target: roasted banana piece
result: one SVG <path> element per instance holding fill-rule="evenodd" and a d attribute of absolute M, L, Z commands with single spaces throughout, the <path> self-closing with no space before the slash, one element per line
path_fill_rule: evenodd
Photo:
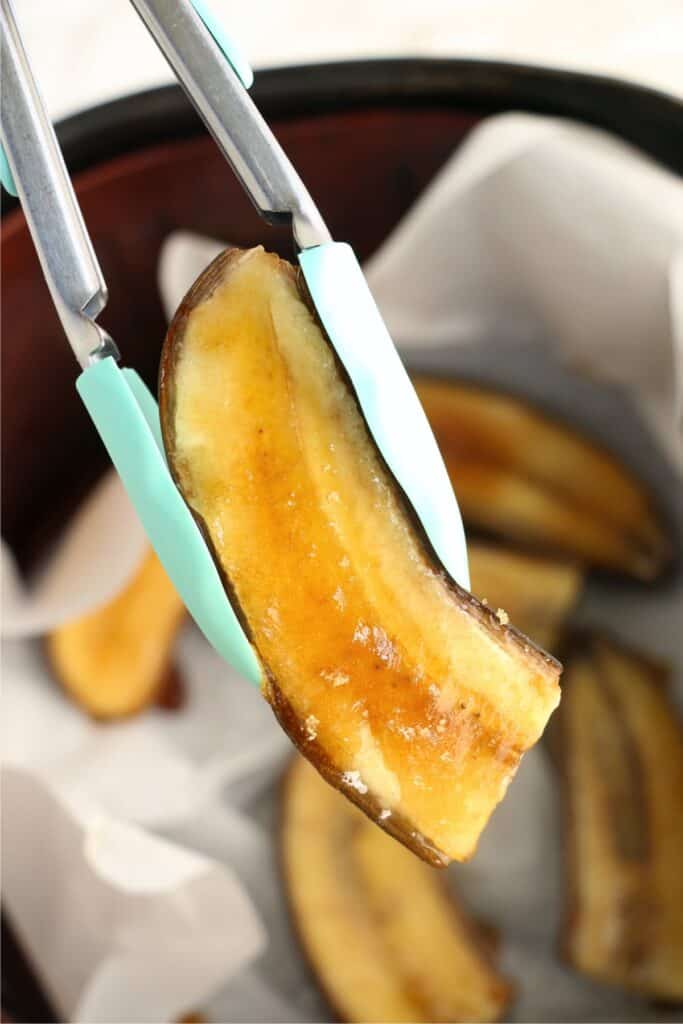
<path fill-rule="evenodd" d="M 172 664 L 173 642 L 185 613 L 183 604 L 155 554 L 150 550 L 134 577 L 115 599 L 90 614 L 56 628 L 47 638 L 47 654 L 54 674 L 69 695 L 89 714 L 98 719 L 113 719 L 129 716 L 153 703 L 163 693 L 167 697 L 171 690 L 178 691 L 176 672 Z"/>
<path fill-rule="evenodd" d="M 497 971 L 478 927 L 469 920 L 439 875 L 375 827 L 360 812 L 323 781 L 303 758 L 296 758 L 287 775 L 283 795 L 281 827 L 284 878 L 295 925 L 320 986 L 342 1020 L 360 1022 L 419 1021 L 493 1021 L 499 1019 L 511 1001 L 513 988 Z"/>
<path fill-rule="evenodd" d="M 663 668 L 604 639 L 592 638 L 568 664 L 561 708 L 556 724 L 565 802 L 568 897 L 563 948 L 572 965 L 596 978 L 660 1000 L 683 1001 L 683 732 L 676 710 L 668 698 Z"/>
<path fill-rule="evenodd" d="M 650 581 L 658 576 L 671 559 L 672 543 L 645 487 L 610 453 L 568 427 L 545 416 L 521 400 L 468 384 L 417 376 L 414 382 L 443 454 L 466 524 L 502 539 L 585 562 L 589 565 Z"/>
<path fill-rule="evenodd" d="M 221 254 L 193 286 L 171 324 L 163 352 L 160 397 L 162 427 L 169 464 L 180 490 L 203 530 L 233 602 L 263 667 L 263 691 L 285 730 L 321 773 L 385 828 L 436 865 L 469 856 L 494 807 L 503 796 L 523 753 L 538 739 L 559 698 L 559 665 L 451 580 L 436 560 L 375 446 L 336 355 L 310 309 L 293 266 L 258 248 Z"/>

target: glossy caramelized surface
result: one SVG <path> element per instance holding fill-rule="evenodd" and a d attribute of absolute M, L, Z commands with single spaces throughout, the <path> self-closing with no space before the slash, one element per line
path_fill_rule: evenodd
<path fill-rule="evenodd" d="M 184 496 L 202 525 L 264 667 L 264 692 L 290 736 L 327 777 L 414 849 L 437 863 L 468 856 L 496 803 L 501 799 L 524 750 L 536 741 L 559 698 L 559 666 L 502 624 L 493 613 L 445 578 L 412 522 L 376 450 L 334 354 L 301 295 L 294 270 L 277 257 L 258 249 L 225 254 L 212 264 L 187 297 L 170 328 L 164 352 L 161 393 L 162 422 L 169 461 Z"/>
<path fill-rule="evenodd" d="M 113 718 L 124 717 L 142 709 L 154 700 L 164 684 L 170 663 L 172 642 L 185 615 L 185 608 L 154 552 L 149 551 L 139 569 L 123 591 L 110 602 L 86 616 L 60 626 L 48 637 L 47 648 L 52 668 L 61 684 L 84 709 L 96 718 Z"/>
<path fill-rule="evenodd" d="M 375 827 L 361 813 L 323 781 L 303 758 L 297 758 L 289 770 L 284 787 L 281 823 L 282 864 L 289 901 L 297 932 L 321 986 L 342 1019 L 361 1022 L 411 1021 L 491 1021 L 499 1018 L 511 999 L 511 987 L 495 968 L 474 924 L 468 918 L 441 877 Z"/>
<path fill-rule="evenodd" d="M 608 452 L 558 421 L 550 419 L 521 400 L 469 384 L 418 376 L 414 382 L 445 460 L 466 524 L 530 547 L 556 552 L 593 565 L 648 580 L 657 576 L 671 559 L 671 544 L 645 487 Z"/>

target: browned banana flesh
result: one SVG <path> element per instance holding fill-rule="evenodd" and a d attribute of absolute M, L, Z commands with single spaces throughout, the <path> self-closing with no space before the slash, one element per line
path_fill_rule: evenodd
<path fill-rule="evenodd" d="M 579 969 L 599 979 L 659 1000 L 683 1000 L 683 731 L 675 709 L 667 696 L 662 667 L 597 637 L 568 665 L 562 707 L 558 720 L 566 809 L 566 852 L 569 881 L 564 946 L 567 957 Z"/>
<path fill-rule="evenodd" d="M 154 552 L 150 550 L 139 569 L 121 593 L 109 603 L 89 614 L 55 629 L 47 639 L 48 656 L 55 675 L 69 695 L 89 714 L 98 719 L 113 719 L 129 716 L 154 702 L 173 676 L 171 657 L 173 641 L 184 616 L 184 606 Z"/>
<path fill-rule="evenodd" d="M 565 622 L 577 602 L 584 575 L 579 565 L 517 551 L 501 545 L 472 541 L 468 546 L 472 591 L 500 615 L 507 617 L 518 628 L 546 650 L 555 651 Z"/>
<path fill-rule="evenodd" d="M 263 690 L 285 730 L 321 773 L 383 826 L 425 858 L 437 864 L 469 857 L 494 807 L 503 796 L 524 751 L 537 741 L 559 697 L 559 665 L 453 582 L 433 556 L 377 450 L 331 346 L 307 304 L 293 267 L 258 248 L 220 255 L 191 289 L 171 325 L 164 348 L 160 394 L 162 426 L 168 459 L 177 484 L 205 533 L 231 598 L 263 667 Z"/>
<path fill-rule="evenodd" d="M 284 875 L 291 911 L 303 946 L 319 983 L 341 1019 L 354 1022 L 493 1021 L 500 1018 L 512 998 L 511 986 L 497 971 L 474 922 L 469 921 L 440 876 L 376 828 L 360 812 L 323 781 L 303 758 L 297 758 L 287 774 L 283 798 L 281 833 Z"/>
<path fill-rule="evenodd" d="M 645 580 L 657 578 L 671 558 L 671 543 L 645 488 L 613 455 L 568 427 L 545 416 L 521 400 L 459 382 L 416 377 L 416 387 L 443 454 L 466 524 L 501 538 Z"/>

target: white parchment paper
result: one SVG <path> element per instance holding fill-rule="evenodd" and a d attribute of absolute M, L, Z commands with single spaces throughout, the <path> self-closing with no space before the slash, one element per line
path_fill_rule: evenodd
<path fill-rule="evenodd" d="M 92 494 L 36 580 L 20 581 L 9 551 L 3 548 L 3 861 L 3 893 L 11 918 L 59 1013 L 75 1021 L 168 1021 L 199 1004 L 214 1021 L 320 1021 L 329 1015 L 305 967 L 289 923 L 277 865 L 277 782 L 290 748 L 259 694 L 224 665 L 190 622 L 179 637 L 178 657 L 188 690 L 187 707 L 173 715 L 157 709 L 118 725 L 96 726 L 69 704 L 49 676 L 39 642 L 45 630 L 107 600 L 120 590 L 141 560 L 145 539 L 117 479 L 111 473 Z M 608 443 L 648 481 L 683 538 L 677 426 L 683 322 L 683 196 L 680 181 L 602 133 L 549 119 L 507 114 L 478 127 L 367 266 L 371 286 L 396 339 L 412 365 L 453 371 L 525 394 Z M 449 869 L 464 901 L 503 930 L 502 964 L 519 987 L 514 1020 L 662 1020 L 676 1018 L 570 972 L 555 956 L 562 887 L 556 782 L 543 748 L 529 753 L 470 864 Z M 675 662 L 678 696 L 682 699 L 680 632 L 683 598 L 680 581 L 659 591 L 591 581 L 578 615 Z M 226 243 L 176 233 L 160 253 L 160 289 L 170 316 L 192 280 Z"/>

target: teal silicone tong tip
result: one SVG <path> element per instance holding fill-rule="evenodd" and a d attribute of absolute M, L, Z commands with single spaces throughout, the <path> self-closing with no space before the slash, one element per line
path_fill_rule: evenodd
<path fill-rule="evenodd" d="M 12 196 L 17 197 L 18 194 L 10 166 L 3 146 L 0 144 L 0 182 L 5 190 Z"/>
<path fill-rule="evenodd" d="M 246 89 L 250 89 L 253 84 L 254 78 L 253 71 L 246 56 L 237 42 L 226 32 L 219 19 L 206 0 L 190 0 L 195 10 L 209 31 L 222 52 Z"/>
<path fill-rule="evenodd" d="M 21 189 L 23 207 L 53 301 L 75 356 L 83 368 L 76 385 L 157 554 L 187 608 L 215 649 L 247 678 L 258 685 L 262 679 L 261 665 L 227 596 L 212 557 L 191 512 L 176 487 L 166 464 L 156 400 L 135 372 L 117 366 L 118 349 L 95 319 L 106 305 L 107 289 L 51 125 L 28 61 L 10 0 L 0 0 L 0 68 L 2 75 L 2 141 Z M 14 185 L 8 160 L 2 169 L 4 185 Z"/>
<path fill-rule="evenodd" d="M 195 520 L 172 480 L 165 458 L 156 401 L 136 372 L 130 369 L 121 370 L 110 356 L 83 370 L 77 381 L 77 389 L 94 423 L 165 569 L 189 611 L 215 649 L 249 680 L 258 684 L 261 679 L 261 669 L 252 646 L 248 641 L 230 604 L 213 560 Z"/>
<path fill-rule="evenodd" d="M 465 589 L 470 588 L 469 571 L 465 535 L 459 508 L 442 458 L 423 409 L 372 296 L 358 261 L 351 247 L 345 243 L 329 242 L 300 252 L 299 261 L 311 298 L 333 346 L 349 376 L 369 429 L 387 465 L 419 518 L 437 556 L 450 575 Z"/>

